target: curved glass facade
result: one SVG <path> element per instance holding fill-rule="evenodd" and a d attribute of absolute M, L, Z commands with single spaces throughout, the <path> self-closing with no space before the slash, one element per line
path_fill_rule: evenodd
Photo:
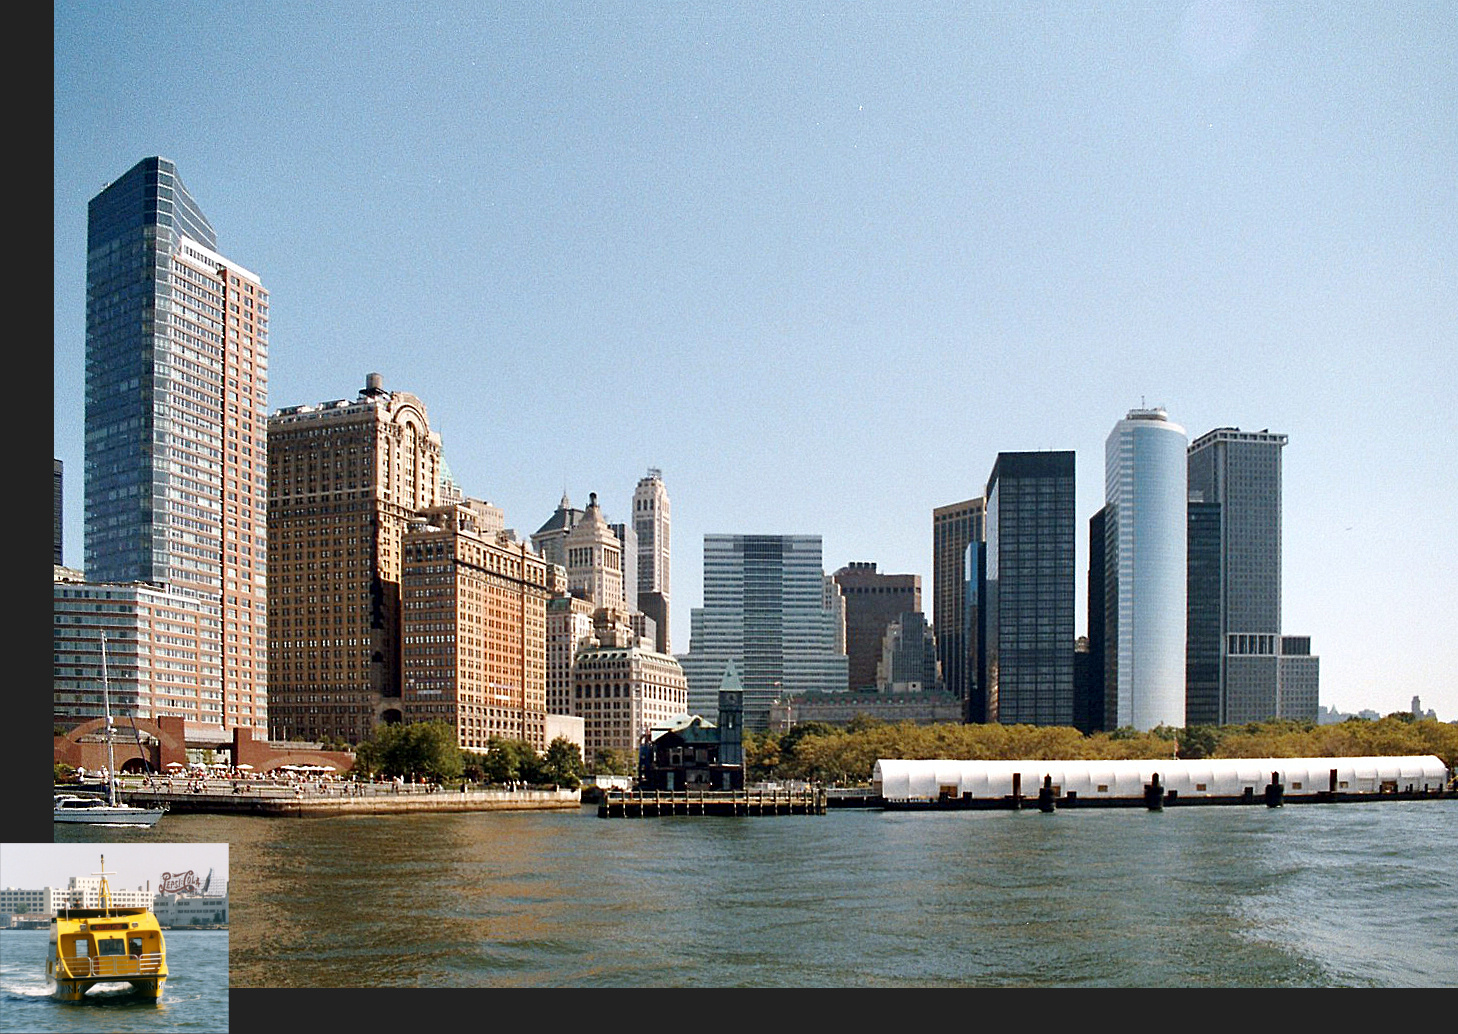
<path fill-rule="evenodd" d="M 1105 558 L 1110 604 L 1106 612 L 1105 667 L 1107 692 L 1115 695 L 1116 725 L 1146 731 L 1157 726 L 1184 727 L 1187 563 L 1187 438 L 1183 428 L 1169 421 L 1163 410 L 1131 410 L 1127 418 L 1118 422 L 1106 441 L 1106 495 Z"/>

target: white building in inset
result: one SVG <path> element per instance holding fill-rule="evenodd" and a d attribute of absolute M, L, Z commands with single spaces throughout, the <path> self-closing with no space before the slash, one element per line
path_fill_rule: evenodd
<path fill-rule="evenodd" d="M 228 924 L 228 897 L 226 893 L 218 894 L 192 895 L 169 893 L 156 895 L 151 907 L 161 926 L 173 928 L 197 926 L 219 926 Z"/>

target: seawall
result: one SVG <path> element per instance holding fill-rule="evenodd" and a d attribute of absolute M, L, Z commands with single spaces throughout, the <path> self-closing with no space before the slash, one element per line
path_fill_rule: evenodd
<path fill-rule="evenodd" d="M 308 794 L 304 795 L 255 793 L 190 793 L 147 791 L 128 791 L 121 794 L 126 803 L 142 806 L 165 805 L 170 813 L 202 813 L 247 814 L 276 817 L 316 817 L 435 812 L 517 811 L 538 810 L 578 810 L 581 806 L 580 790 L 487 790 L 401 794 L 383 793 L 360 796 Z"/>

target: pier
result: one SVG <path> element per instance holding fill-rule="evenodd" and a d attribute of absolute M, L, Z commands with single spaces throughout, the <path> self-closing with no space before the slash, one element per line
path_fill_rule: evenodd
<path fill-rule="evenodd" d="M 827 810 L 826 790 L 822 787 L 812 787 L 805 789 L 788 790 L 696 791 L 606 791 L 597 809 L 599 818 L 683 815 L 702 816 L 825 815 Z"/>

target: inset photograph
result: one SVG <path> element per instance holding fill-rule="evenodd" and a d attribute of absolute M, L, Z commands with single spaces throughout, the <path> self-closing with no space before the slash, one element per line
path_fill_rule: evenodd
<path fill-rule="evenodd" d="M 211 843 L 8 843 L 0 844 L 0 1034 L 36 1032 L 227 1031 L 229 1019 L 228 844 Z"/>

